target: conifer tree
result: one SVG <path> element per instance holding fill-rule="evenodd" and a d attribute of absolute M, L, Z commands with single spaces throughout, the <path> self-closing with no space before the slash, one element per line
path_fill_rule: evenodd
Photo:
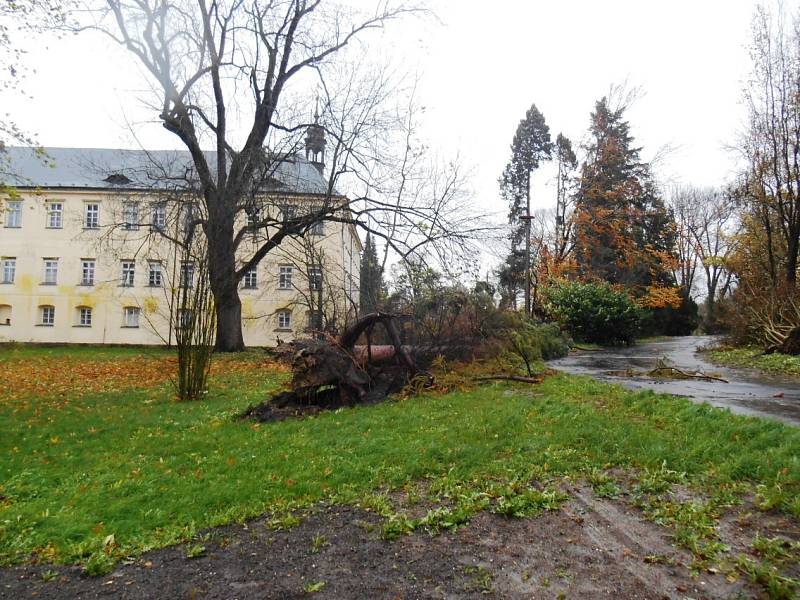
<path fill-rule="evenodd" d="M 383 271 L 377 255 L 377 249 L 374 240 L 370 234 L 368 234 L 366 240 L 364 249 L 360 265 L 360 292 L 359 297 L 361 314 L 368 314 L 377 310 L 381 299 L 386 296 L 385 286 L 383 280 Z"/>
<path fill-rule="evenodd" d="M 562 261 L 571 252 L 572 225 L 568 211 L 571 203 L 575 177 L 574 173 L 578 165 L 577 157 L 573 149 L 571 140 L 561 133 L 556 137 L 555 150 L 556 159 L 558 164 L 557 185 L 557 196 L 554 249 L 553 254 L 557 261 Z"/>
<path fill-rule="evenodd" d="M 499 182 L 503 199 L 509 203 L 509 222 L 512 226 L 510 238 L 511 244 L 511 251 L 499 273 L 501 284 L 508 292 L 515 294 L 522 286 L 525 291 L 525 305 L 526 315 L 531 313 L 530 284 L 531 271 L 530 258 L 530 222 L 528 218 L 530 214 L 530 186 L 532 173 L 545 161 L 551 159 L 552 145 L 549 129 L 542 114 L 535 105 L 531 105 L 524 118 L 520 121 L 511 145 L 511 158 L 504 170 Z"/>
<path fill-rule="evenodd" d="M 607 97 L 597 102 L 591 117 L 590 141 L 586 148 L 587 160 L 582 166 L 580 183 L 576 198 L 575 219 L 575 257 L 582 275 L 625 286 L 640 295 L 649 286 L 674 286 L 671 270 L 675 239 L 674 220 L 659 196 L 648 164 L 640 160 L 640 148 L 634 146 L 628 122 L 623 119 L 624 107 L 612 108 Z"/>

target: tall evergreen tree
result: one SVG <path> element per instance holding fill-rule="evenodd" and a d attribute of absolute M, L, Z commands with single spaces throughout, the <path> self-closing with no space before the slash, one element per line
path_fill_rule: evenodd
<path fill-rule="evenodd" d="M 377 249 L 374 240 L 369 233 L 366 239 L 364 250 L 361 258 L 360 269 L 360 292 L 359 297 L 361 314 L 367 314 L 376 311 L 382 298 L 385 297 L 386 293 L 383 277 L 383 270 L 377 256 Z"/>
<path fill-rule="evenodd" d="M 674 284 L 671 268 L 674 257 L 675 231 L 674 220 L 658 194 L 648 164 L 640 160 L 640 148 L 634 146 L 628 122 L 623 119 L 624 107 L 612 108 L 606 96 L 597 102 L 591 117 L 590 141 L 586 148 L 587 158 L 582 167 L 575 208 L 576 260 L 582 275 L 602 279 L 613 284 L 620 284 L 639 292 L 650 286 L 670 286 Z"/>
<path fill-rule="evenodd" d="M 577 157 L 573 149 L 571 140 L 559 132 L 556 139 L 555 152 L 558 165 L 557 184 L 557 196 L 555 232 L 555 243 L 553 255 L 557 261 L 561 261 L 570 253 L 572 234 L 572 224 L 569 218 L 568 211 L 571 202 L 575 178 L 574 173 L 578 165 Z"/>
<path fill-rule="evenodd" d="M 525 310 L 528 315 L 531 311 L 530 288 L 531 267 L 529 263 L 530 251 L 530 222 L 528 218 L 530 214 L 530 186 L 532 173 L 539 167 L 542 162 L 551 159 L 552 145 L 549 129 L 542 114 L 535 105 L 531 105 L 524 118 L 520 121 L 511 145 L 511 158 L 499 180 L 501 195 L 509 204 L 509 222 L 512 226 L 510 235 L 511 251 L 499 273 L 502 285 L 508 292 L 515 294 L 522 287 L 525 291 Z"/>

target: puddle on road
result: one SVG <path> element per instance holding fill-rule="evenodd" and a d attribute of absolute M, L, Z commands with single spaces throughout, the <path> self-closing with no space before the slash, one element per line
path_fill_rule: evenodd
<path fill-rule="evenodd" d="M 678 337 L 663 341 L 641 344 L 630 347 L 587 352 L 575 352 L 562 359 L 550 361 L 549 366 L 572 374 L 590 376 L 599 380 L 617 384 L 632 390 L 649 389 L 662 393 L 684 396 L 743 414 L 772 417 L 795 425 L 800 425 L 800 382 L 716 366 L 703 359 L 697 352 L 699 348 L 712 344 L 716 339 L 707 335 L 690 337 Z M 666 360 L 668 364 L 688 372 L 694 371 L 717 375 L 729 383 L 697 379 L 675 379 L 655 378 L 640 374 L 632 377 L 628 374 L 647 372 L 656 367 L 659 360 Z"/>

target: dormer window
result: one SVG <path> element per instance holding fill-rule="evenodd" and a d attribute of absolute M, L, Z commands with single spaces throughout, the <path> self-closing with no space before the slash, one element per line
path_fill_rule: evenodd
<path fill-rule="evenodd" d="M 128 177 L 121 173 L 112 173 L 105 178 L 104 181 L 112 185 L 125 185 L 131 183 L 131 181 Z"/>

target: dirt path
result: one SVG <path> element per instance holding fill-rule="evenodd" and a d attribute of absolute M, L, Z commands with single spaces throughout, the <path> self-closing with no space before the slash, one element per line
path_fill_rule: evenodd
<path fill-rule="evenodd" d="M 671 545 L 669 530 L 643 519 L 638 511 L 621 501 L 595 498 L 590 489 L 578 486 L 569 491 L 572 498 L 562 509 L 531 519 L 511 519 L 483 512 L 460 530 L 435 536 L 420 531 L 392 542 L 379 540 L 381 517 L 350 506 L 324 507 L 303 519 L 300 525 L 290 530 L 272 531 L 264 519 L 211 531 L 203 557 L 189 559 L 185 545 L 149 553 L 101 578 L 84 577 L 77 567 L 26 566 L 0 570 L 0 598 L 157 598 L 280 599 L 313 597 L 334 599 L 367 598 L 532 598 L 707 598 L 758 597 L 759 591 L 741 578 L 730 582 L 720 574 L 703 573 L 693 577 L 686 566 L 692 561 L 688 553 Z"/>

